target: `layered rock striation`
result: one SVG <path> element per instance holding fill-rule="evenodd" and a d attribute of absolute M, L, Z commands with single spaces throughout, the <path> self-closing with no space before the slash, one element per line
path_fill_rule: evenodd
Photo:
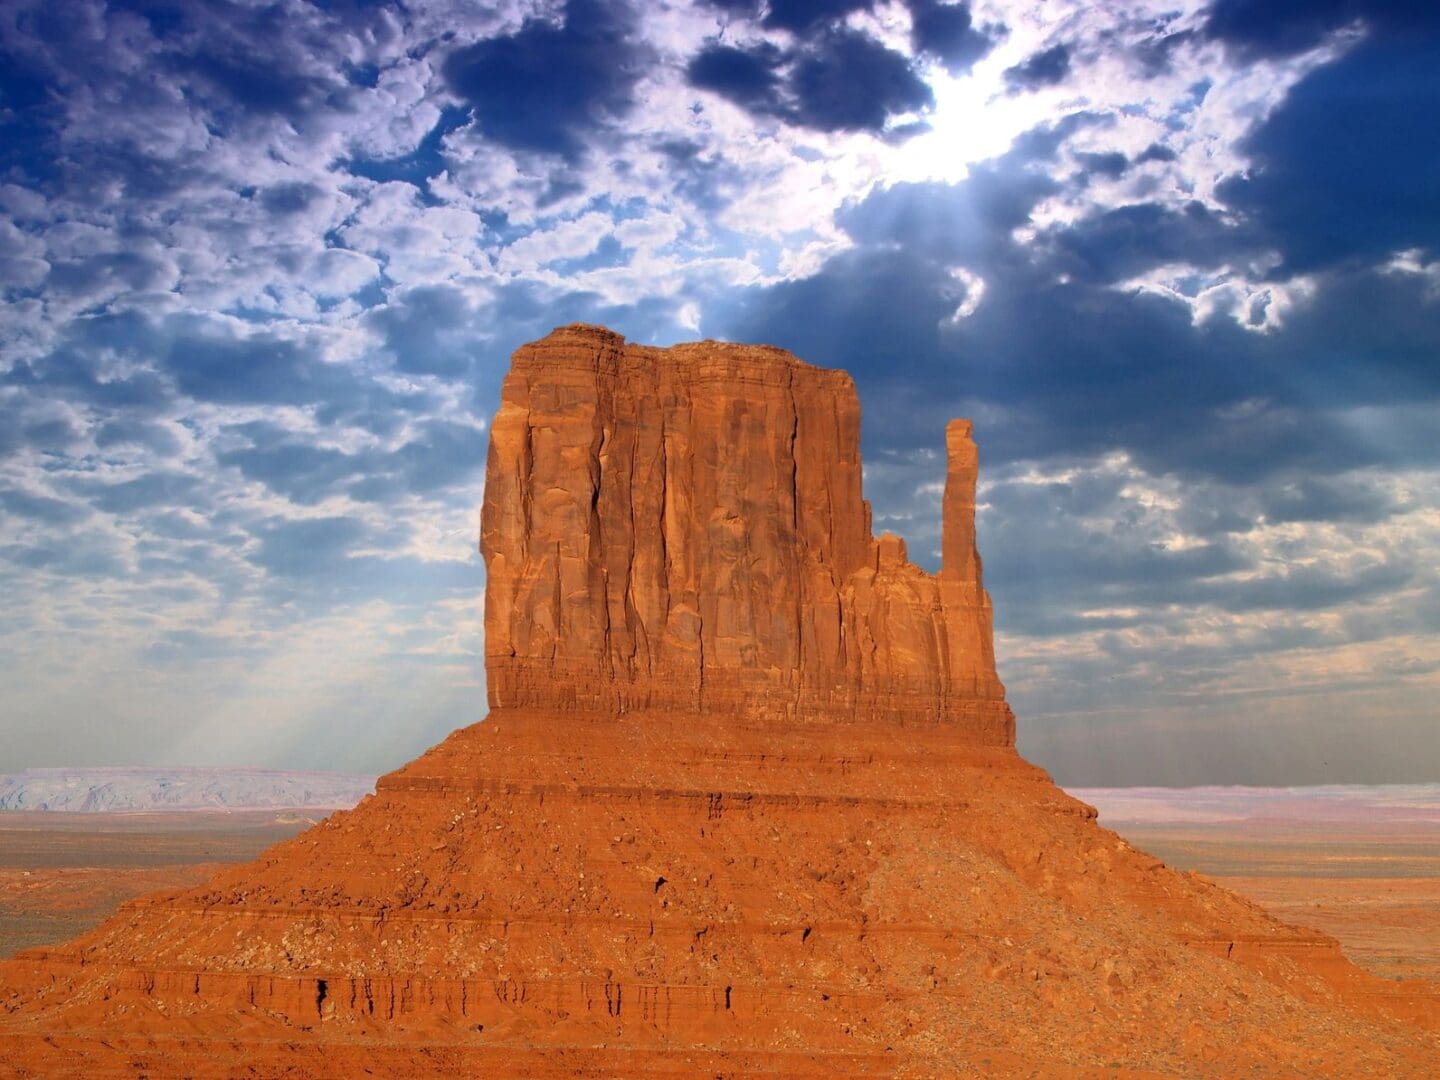
<path fill-rule="evenodd" d="M 973 525 L 978 456 L 967 420 L 948 428 L 943 569 L 932 576 L 908 560 L 904 541 L 894 535 L 872 536 L 870 510 L 861 493 L 859 400 L 848 374 L 812 367 L 777 349 L 703 342 L 664 350 L 632 345 L 606 330 L 574 325 L 516 352 L 491 433 L 481 545 L 487 563 L 486 656 L 491 708 L 534 707 L 611 712 L 664 708 L 831 721 L 948 724 L 969 741 L 1013 745 L 1015 727 L 994 667 L 990 600 L 983 587 Z"/>
<path fill-rule="evenodd" d="M 949 426 L 942 570 L 932 576 L 909 562 L 898 537 L 872 537 L 860 486 L 857 406 L 851 381 L 774 350 L 709 342 L 654 351 L 594 327 L 567 327 L 517 353 L 493 431 L 483 523 L 490 714 L 378 782 L 373 797 L 199 887 L 136 900 L 88 936 L 0 964 L 0 1071 L 29 1076 L 645 1075 L 1430 1076 L 1440 1047 L 1434 987 L 1386 982 L 1354 969 L 1327 936 L 1281 924 L 1250 903 L 1138 852 L 1014 752 L 1012 721 L 996 676 L 974 527 L 976 453 L 968 423 Z"/>

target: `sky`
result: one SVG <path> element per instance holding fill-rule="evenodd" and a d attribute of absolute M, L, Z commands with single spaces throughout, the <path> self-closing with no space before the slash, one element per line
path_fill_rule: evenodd
<path fill-rule="evenodd" d="M 855 375 L 864 414 L 865 484 L 878 527 L 901 533 L 922 565 L 937 565 L 945 420 L 973 417 L 982 457 L 978 534 L 997 619 L 997 651 L 1026 754 L 1071 785 L 1418 782 L 1440 776 L 1440 7 L 1429 0 L 1033 0 L 760 0 L 497 2 L 2 0 L 0 31 L 0 771 L 51 765 L 234 765 L 384 772 L 484 714 L 483 566 L 475 550 L 489 420 L 513 349 L 570 321 L 602 322 L 641 344 L 712 338 L 775 344 Z"/>

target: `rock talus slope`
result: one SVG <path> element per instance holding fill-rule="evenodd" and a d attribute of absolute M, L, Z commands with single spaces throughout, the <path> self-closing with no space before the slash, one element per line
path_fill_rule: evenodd
<path fill-rule="evenodd" d="M 1350 966 L 1329 937 L 1277 923 L 1248 902 L 1135 851 L 1013 751 L 1013 720 L 997 678 L 974 526 L 977 455 L 968 422 L 948 427 L 942 568 L 933 576 L 909 561 L 899 537 L 873 537 L 860 485 L 859 410 L 851 380 L 772 349 L 707 342 L 661 350 L 637 347 L 601 328 L 569 326 L 517 352 L 493 430 L 482 519 L 490 714 L 379 782 L 374 797 L 198 888 L 140 899 L 84 938 L 0 966 L 0 1070 L 35 1076 L 152 1075 L 660 1075 L 1425 1076 L 1436 1058 L 1437 999 L 1430 984 L 1384 982 Z"/>

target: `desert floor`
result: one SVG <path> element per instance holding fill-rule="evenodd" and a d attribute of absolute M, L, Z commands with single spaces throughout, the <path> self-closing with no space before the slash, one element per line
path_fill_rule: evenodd
<path fill-rule="evenodd" d="M 1196 871 L 1252 899 L 1285 921 L 1319 929 L 1336 937 L 1352 960 L 1383 976 L 1440 978 L 1440 828 L 1386 823 L 1372 825 L 1250 820 L 1242 823 L 1193 825 L 1103 822 L 1178 869 Z M 66 940 L 99 923 L 122 902 L 144 892 L 197 884 L 225 863 L 248 860 L 267 847 L 302 830 L 321 812 L 286 813 L 267 812 L 106 814 L 0 813 L 0 958 L 29 947 Z"/>
<path fill-rule="evenodd" d="M 155 890 L 179 888 L 201 883 L 224 864 L 249 860 L 271 845 L 298 833 L 326 812 L 309 810 L 297 813 L 254 812 L 84 813 L 0 812 L 0 959 L 26 948 L 67 940 L 97 925 L 127 899 Z"/>
<path fill-rule="evenodd" d="M 1274 822 L 1249 821 L 1234 824 L 1154 825 L 1102 822 L 1174 867 L 1196 871 L 1249 898 L 1287 922 L 1320 929 L 1339 940 L 1350 959 L 1381 976 L 1440 978 L 1440 829 L 1424 825 Z"/>

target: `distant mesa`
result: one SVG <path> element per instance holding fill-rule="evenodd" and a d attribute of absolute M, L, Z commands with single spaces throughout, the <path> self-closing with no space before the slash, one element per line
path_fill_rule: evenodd
<path fill-rule="evenodd" d="M 326 809 L 351 808 L 374 789 L 374 777 L 316 771 L 186 767 L 168 768 L 93 767 L 89 768 L 34 768 L 0 776 L 0 811 L 37 811 L 93 813 L 215 810 Z"/>
<path fill-rule="evenodd" d="M 948 427 L 942 565 L 934 575 L 911 563 L 900 537 L 873 535 L 861 488 L 858 403 L 852 380 L 772 348 L 704 342 L 663 349 L 635 346 L 602 327 L 565 326 L 516 352 L 492 432 L 482 524 L 490 714 L 378 782 L 373 797 L 197 888 L 143 898 L 85 937 L 0 964 L 0 1058 L 33 1075 L 259 1075 L 792 1076 L 1114 1075 L 1432 1076 L 1440 1017 L 1434 985 L 1365 975 L 1323 934 L 1282 924 L 1248 902 L 1135 850 L 1014 751 L 1014 722 L 997 677 L 974 525 L 977 454 L 968 422 Z"/>
<path fill-rule="evenodd" d="M 1097 807 L 1100 820 L 1112 824 L 1195 824 L 1288 822 L 1336 826 L 1348 824 L 1440 826 L 1440 784 L 1388 784 L 1384 785 L 1325 785 L 1294 787 L 1213 786 L 1182 788 L 1151 787 L 1070 789 L 1072 795 Z"/>

